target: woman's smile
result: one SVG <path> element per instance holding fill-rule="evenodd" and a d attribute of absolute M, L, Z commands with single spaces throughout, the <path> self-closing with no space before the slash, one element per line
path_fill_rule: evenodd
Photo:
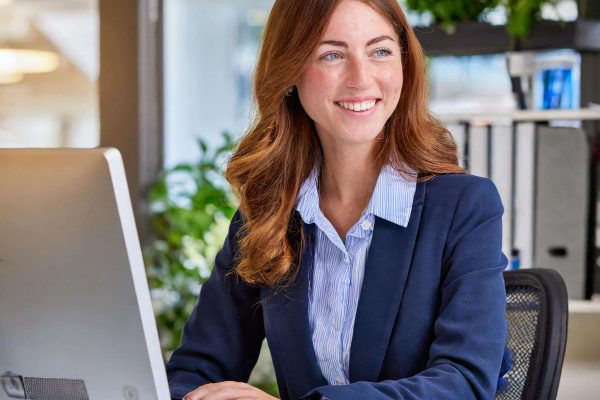
<path fill-rule="evenodd" d="M 347 100 L 339 101 L 335 102 L 336 105 L 349 115 L 354 116 L 367 116 L 372 114 L 378 106 L 382 99 L 373 98 L 369 99 L 360 101 L 351 101 Z"/>
<path fill-rule="evenodd" d="M 347 145 L 371 147 L 397 106 L 401 94 L 403 82 L 402 51 L 398 37 L 391 23 L 367 4 L 359 1 L 344 1 L 336 8 L 327 27 L 296 85 L 300 101 L 304 110 L 314 123 L 321 142 L 333 144 L 338 147 Z"/>

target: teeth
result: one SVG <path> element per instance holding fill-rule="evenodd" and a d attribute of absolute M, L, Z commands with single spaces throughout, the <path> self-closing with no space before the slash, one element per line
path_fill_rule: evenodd
<path fill-rule="evenodd" d="M 371 101 L 366 101 L 353 103 L 349 102 L 338 102 L 339 105 L 346 109 L 353 111 L 365 111 L 370 109 L 375 106 L 376 100 L 369 100 Z"/>

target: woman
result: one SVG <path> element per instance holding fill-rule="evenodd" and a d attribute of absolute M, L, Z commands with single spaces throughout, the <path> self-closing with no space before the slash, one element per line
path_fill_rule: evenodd
<path fill-rule="evenodd" d="M 172 397 L 188 399 L 274 399 L 246 384 L 265 335 L 270 348 L 282 399 L 493 399 L 505 344 L 505 296 L 502 272 L 508 261 L 501 252 L 501 217 L 504 209 L 491 181 L 465 174 L 458 164 L 456 148 L 447 131 L 428 113 L 423 53 L 396 0 L 276 0 L 267 24 L 255 77 L 255 95 L 258 111 L 255 123 L 241 141 L 228 166 L 227 177 L 241 201 L 209 280 L 203 285 L 197 306 L 184 329 L 182 342 L 167 365 Z"/>

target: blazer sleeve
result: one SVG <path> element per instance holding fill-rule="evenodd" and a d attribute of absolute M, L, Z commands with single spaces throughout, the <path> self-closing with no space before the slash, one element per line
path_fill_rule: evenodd
<path fill-rule="evenodd" d="M 502 232 L 501 221 L 503 207 L 495 185 L 488 179 L 476 178 L 467 183 L 459 198 L 444 250 L 442 270 L 443 274 L 440 287 L 441 304 L 434 328 L 435 338 L 430 348 L 427 368 L 414 376 L 398 380 L 389 380 L 378 382 L 357 382 L 346 385 L 318 387 L 302 398 L 319 399 L 323 396 L 331 400 L 352 399 L 388 400 L 393 399 L 411 400 L 454 399 L 458 400 L 479 399 L 485 400 L 494 399 L 506 341 L 506 294 L 502 273 L 508 262 L 502 251 Z"/>
<path fill-rule="evenodd" d="M 209 279 L 202 285 L 198 302 L 184 327 L 181 344 L 173 353 L 166 367 L 172 399 L 180 399 L 189 392 L 204 384 L 229 380 L 238 381 L 247 381 L 258 357 L 264 336 L 263 316 L 259 301 L 259 289 L 244 283 L 233 273 L 238 231 L 242 222 L 241 214 L 238 209 L 233 218 L 222 249 L 218 253 Z"/>

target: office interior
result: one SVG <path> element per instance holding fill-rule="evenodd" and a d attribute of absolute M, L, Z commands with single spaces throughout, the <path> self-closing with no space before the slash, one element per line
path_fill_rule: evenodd
<path fill-rule="evenodd" d="M 143 248 L 156 239 L 150 220 L 152 212 L 148 199 L 149 189 L 163 171 L 198 161 L 202 154 L 199 137 L 212 149 L 222 145 L 224 131 L 238 138 L 252 119 L 251 80 L 262 31 L 274 0 L 149 0 L 127 1 L 93 0 L 0 0 L 0 147 L 117 147 L 123 155 Z M 556 269 L 566 282 L 569 298 L 569 322 L 566 354 L 557 399 L 595 399 L 600 389 L 600 258 L 600 228 L 598 142 L 600 135 L 600 35 L 588 35 L 585 44 L 557 42 L 561 45 L 525 43 L 518 52 L 502 46 L 486 48 L 486 43 L 435 46 L 434 31 L 419 28 L 429 17 L 412 12 L 408 15 L 423 42 L 428 58 L 431 109 L 435 116 L 445 123 L 457 144 L 462 165 L 474 174 L 491 178 L 498 188 L 505 207 L 503 219 L 503 251 L 509 259 L 508 269 L 540 267 Z M 563 0 L 543 11 L 543 18 L 574 23 L 587 17 L 580 15 L 582 2 Z M 265 350 L 252 378 L 257 381 L 269 379 L 272 374 Z M 158 307 L 170 294 L 150 287 Z M 489 17 L 493 23 L 502 24 L 506 17 L 500 9 Z M 591 17 L 584 20 L 600 24 L 600 12 L 592 7 Z"/>

